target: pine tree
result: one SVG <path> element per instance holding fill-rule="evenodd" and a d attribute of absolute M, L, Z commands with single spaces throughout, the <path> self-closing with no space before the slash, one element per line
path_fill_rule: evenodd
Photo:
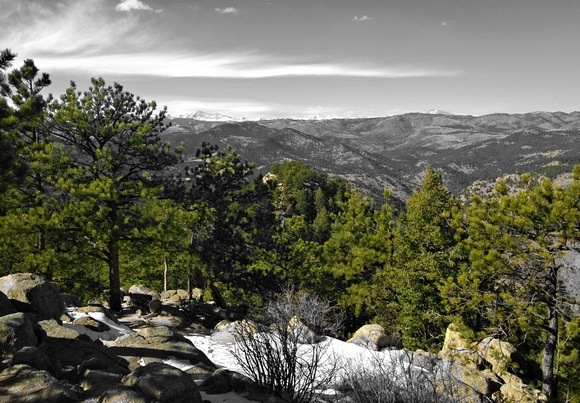
<path fill-rule="evenodd" d="M 452 263 L 448 254 L 454 243 L 454 234 L 451 224 L 451 213 L 457 202 L 445 187 L 440 173 L 428 168 L 420 190 L 414 192 L 406 204 L 406 211 L 398 219 L 393 235 L 393 245 L 394 251 L 392 259 L 381 274 L 382 285 L 389 295 L 387 306 L 391 308 L 385 314 L 386 324 L 396 328 L 402 332 L 405 344 L 411 347 L 419 347 L 432 346 L 440 341 L 448 324 L 439 291 L 439 283 L 449 275 L 452 269 Z"/>
<path fill-rule="evenodd" d="M 475 196 L 465 212 L 456 214 L 455 226 L 461 241 L 458 246 L 458 256 L 463 256 L 463 262 L 456 276 L 450 277 L 444 291 L 448 299 L 450 311 L 457 315 L 465 325 L 477 332 L 506 339 L 541 355 L 542 390 L 549 399 L 556 397 L 555 359 L 559 329 L 559 322 L 565 312 L 567 297 L 559 283 L 559 274 L 565 262 L 562 258 L 577 244 L 580 225 L 580 165 L 574 168 L 574 181 L 567 187 L 556 186 L 546 178 L 538 185 L 529 184 L 525 189 L 517 191 L 509 189 L 504 183 L 499 183 L 496 196 L 485 199 Z"/>
<path fill-rule="evenodd" d="M 117 310 L 121 309 L 120 286 L 120 262 L 119 257 L 121 242 L 140 238 L 142 230 L 156 223 L 146 219 L 147 202 L 156 198 L 162 190 L 162 173 L 178 161 L 179 153 L 172 149 L 170 144 L 161 142 L 160 135 L 167 129 L 165 109 L 156 113 L 156 102 L 146 102 L 124 90 L 120 84 L 107 86 L 102 78 L 94 79 L 88 91 L 81 93 L 73 82 L 62 97 L 51 105 L 52 134 L 61 142 L 70 155 L 70 165 L 58 182 L 59 189 L 67 196 L 67 203 L 64 211 L 67 221 L 93 249 L 97 256 L 107 263 L 110 292 L 110 308 Z"/>

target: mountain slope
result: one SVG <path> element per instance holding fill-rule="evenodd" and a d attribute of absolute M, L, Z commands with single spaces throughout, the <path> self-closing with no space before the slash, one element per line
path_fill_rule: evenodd
<path fill-rule="evenodd" d="M 566 113 L 535 112 L 521 115 L 495 114 L 481 117 L 417 113 L 381 118 L 309 120 L 278 119 L 253 122 L 225 123 L 178 119 L 165 137 L 174 144 L 184 141 L 187 159 L 191 163 L 197 147 L 204 141 L 217 144 L 222 148 L 229 144 L 245 159 L 256 163 L 258 173 L 266 173 L 271 165 L 289 159 L 304 162 L 315 168 L 343 178 L 376 197 L 380 197 L 384 189 L 389 189 L 401 200 L 406 199 L 422 180 L 422 174 L 427 166 L 440 170 L 450 190 L 457 192 L 477 180 L 491 179 L 504 174 L 524 172 L 537 172 L 552 175 L 571 170 L 573 164 L 580 163 L 580 112 Z"/>

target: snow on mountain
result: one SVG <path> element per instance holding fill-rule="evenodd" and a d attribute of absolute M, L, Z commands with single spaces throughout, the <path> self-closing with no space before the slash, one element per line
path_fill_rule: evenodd
<path fill-rule="evenodd" d="M 429 114 L 452 115 L 454 114 L 452 113 L 441 110 L 436 109 L 432 109 L 427 112 Z"/>
<path fill-rule="evenodd" d="M 180 115 L 176 117 L 179 118 L 192 119 L 202 121 L 225 122 L 238 122 L 245 121 L 245 118 L 241 118 L 233 117 L 225 115 L 218 113 L 209 113 L 202 111 L 197 111 L 197 112 Z"/>

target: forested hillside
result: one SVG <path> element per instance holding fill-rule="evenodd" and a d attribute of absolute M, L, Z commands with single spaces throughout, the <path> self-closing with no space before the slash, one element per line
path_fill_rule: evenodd
<path fill-rule="evenodd" d="M 571 181 L 560 185 L 545 177 L 522 176 L 517 188 L 500 179 L 492 191 L 461 201 L 447 189 L 441 172 L 423 165 L 420 186 L 410 194 L 401 210 L 387 191 L 381 205 L 346 182 L 294 160 L 272 165 L 266 175 L 254 175 L 256 167 L 233 149 L 206 143 L 195 144 L 196 154 L 186 156 L 180 143 L 169 144 L 165 110 L 124 90 L 120 84 L 107 85 L 102 78 L 93 79 L 91 87 L 81 92 L 73 82 L 66 93 L 55 99 L 44 96 L 51 77 L 40 73 L 31 59 L 15 69 L 10 67 L 15 55 L 6 49 L 0 55 L 0 191 L 0 276 L 16 272 L 34 272 L 57 282 L 63 291 L 79 294 L 86 300 L 106 296 L 111 309 L 120 309 L 121 288 L 140 282 L 162 290 L 165 271 L 168 288 L 185 288 L 188 281 L 205 290 L 206 298 L 244 313 L 258 314 L 265 297 L 291 286 L 335 303 L 346 314 L 345 336 L 371 320 L 400 335 L 406 348 L 439 349 L 449 323 L 455 323 L 474 339 L 491 336 L 512 342 L 521 354 L 520 367 L 512 369 L 528 382 L 541 388 L 551 401 L 580 401 L 580 332 L 577 302 L 561 285 L 563 270 L 570 270 L 580 249 L 580 164 L 570 169 Z M 320 139 L 291 128 L 283 128 L 284 138 L 321 151 L 327 150 Z M 357 156 L 370 152 L 357 146 L 340 144 L 346 170 L 358 164 Z M 267 134 L 273 128 L 244 122 L 235 129 L 261 130 L 274 151 L 282 139 Z M 231 130 L 226 126 L 217 126 L 214 130 Z M 405 193 L 417 186 L 408 184 Z M 557 147 L 571 148 L 571 142 Z"/>

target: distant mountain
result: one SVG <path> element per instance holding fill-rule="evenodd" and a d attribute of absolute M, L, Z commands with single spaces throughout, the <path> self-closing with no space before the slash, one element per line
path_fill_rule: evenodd
<path fill-rule="evenodd" d="M 566 113 L 535 112 L 515 115 L 495 114 L 477 117 L 469 116 L 414 113 L 396 116 L 358 119 L 339 119 L 311 120 L 284 119 L 262 120 L 258 122 L 204 122 L 175 119 L 175 125 L 163 136 L 174 144 L 185 143 L 186 164 L 193 164 L 195 152 L 203 140 L 219 145 L 223 149 L 229 144 L 246 160 L 254 162 L 258 173 L 266 174 L 271 165 L 287 160 L 301 161 L 317 169 L 342 178 L 376 198 L 380 198 L 386 188 L 403 201 L 420 185 L 425 167 L 430 166 L 441 171 L 449 189 L 457 193 L 477 180 L 490 180 L 505 174 L 535 172 L 553 176 L 571 170 L 573 165 L 580 162 L 580 112 Z"/>
<path fill-rule="evenodd" d="M 437 109 L 432 109 L 427 112 L 429 114 L 447 115 L 453 115 L 453 113 L 452 113 Z"/>
<path fill-rule="evenodd" d="M 187 119 L 191 119 L 200 121 L 223 122 L 237 122 L 244 121 L 246 118 L 237 118 L 217 113 L 209 113 L 201 111 L 196 112 L 187 114 L 183 114 L 174 118 Z"/>

